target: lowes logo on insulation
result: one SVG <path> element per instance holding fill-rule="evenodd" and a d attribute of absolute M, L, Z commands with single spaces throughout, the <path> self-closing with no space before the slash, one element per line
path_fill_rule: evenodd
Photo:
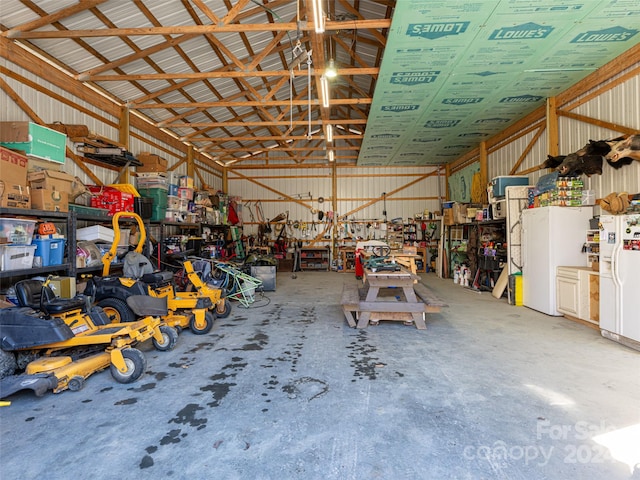
<path fill-rule="evenodd" d="M 420 37 L 428 39 L 435 39 L 453 35 L 458 35 L 465 32 L 471 22 L 436 22 L 434 23 L 427 23 L 409 24 L 406 34 L 411 37 Z"/>
<path fill-rule="evenodd" d="M 433 83 L 441 72 L 439 71 L 419 71 L 417 72 L 393 72 L 390 81 L 391 84 L 406 85 L 411 85 Z"/>
<path fill-rule="evenodd" d="M 429 120 L 431 121 L 427 121 L 424 125 L 425 128 L 450 128 L 455 126 L 461 121 L 459 120 Z"/>
<path fill-rule="evenodd" d="M 512 27 L 505 27 L 494 30 L 489 37 L 489 40 L 511 40 L 534 39 L 542 39 L 547 37 L 554 29 L 553 27 L 540 25 L 530 22 L 528 23 Z"/>
<path fill-rule="evenodd" d="M 398 138 L 401 136 L 398 134 L 378 134 L 374 135 L 371 135 L 370 138 L 375 139 L 387 139 Z"/>
<path fill-rule="evenodd" d="M 505 97 L 500 99 L 499 103 L 532 103 L 541 101 L 543 98 L 542 96 L 526 95 L 519 95 L 521 96 Z"/>
<path fill-rule="evenodd" d="M 570 41 L 570 43 L 584 44 L 585 43 L 598 43 L 621 42 L 625 42 L 637 34 L 639 30 L 632 29 L 628 29 L 621 27 L 613 27 L 596 31 L 587 31 L 580 34 Z"/>
<path fill-rule="evenodd" d="M 511 119 L 510 118 L 506 118 L 494 117 L 496 118 L 491 118 L 479 119 L 472 123 L 476 124 L 495 123 L 507 123 L 511 121 Z"/>
<path fill-rule="evenodd" d="M 441 103 L 449 105 L 461 105 L 474 104 L 482 102 L 484 98 L 482 97 L 469 97 L 465 98 L 447 98 L 443 99 Z"/>
<path fill-rule="evenodd" d="M 382 112 L 383 111 L 390 112 L 397 112 L 414 111 L 419 109 L 420 105 L 385 105 L 381 107 Z"/>

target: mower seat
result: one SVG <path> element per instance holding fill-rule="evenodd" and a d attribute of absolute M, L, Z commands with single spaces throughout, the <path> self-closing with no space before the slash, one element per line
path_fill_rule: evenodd
<path fill-rule="evenodd" d="M 143 275 L 140 279 L 143 282 L 153 287 L 158 286 L 169 284 L 173 281 L 173 272 L 167 271 L 157 271 L 159 272 L 148 273 Z"/>
<path fill-rule="evenodd" d="M 69 299 L 56 297 L 52 289 L 48 286 L 44 286 L 41 281 L 28 279 L 17 282 L 14 287 L 15 288 L 19 306 L 24 307 L 28 307 L 38 311 L 41 311 L 49 315 L 59 314 L 79 309 L 85 308 L 85 300 L 82 298 L 77 298 Z"/>

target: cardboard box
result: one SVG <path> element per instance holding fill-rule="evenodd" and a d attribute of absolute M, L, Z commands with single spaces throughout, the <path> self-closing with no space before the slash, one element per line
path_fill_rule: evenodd
<path fill-rule="evenodd" d="M 55 130 L 30 122 L 0 122 L 0 144 L 13 149 L 24 151 L 27 155 L 57 163 L 64 164 L 66 159 L 66 135 Z"/>
<path fill-rule="evenodd" d="M 0 194 L 0 207 L 7 208 L 14 208 L 31 209 L 30 189 L 25 185 L 9 184 L 0 179 L 0 187 L 2 191 Z"/>
<path fill-rule="evenodd" d="M 72 192 L 72 186 L 75 181 L 75 177 L 64 172 L 47 170 L 41 170 L 43 171 L 31 172 L 28 173 L 27 177 L 32 190 L 43 189 L 55 190 L 68 193 Z"/>
<path fill-rule="evenodd" d="M 453 209 L 449 208 L 443 210 L 443 219 L 444 225 L 450 226 L 455 224 L 454 218 Z"/>
<path fill-rule="evenodd" d="M 68 192 L 62 191 L 49 189 L 37 189 L 31 191 L 31 208 L 40 210 L 56 212 L 69 212 Z"/>
<path fill-rule="evenodd" d="M 168 163 L 167 160 L 157 155 L 146 152 L 142 152 L 137 156 L 138 160 L 142 162 L 144 165 L 136 167 L 136 171 L 141 172 L 166 172 Z"/>
<path fill-rule="evenodd" d="M 453 213 L 454 223 L 459 224 L 467 223 L 471 220 L 467 218 L 467 205 L 458 203 L 455 203 L 452 208 Z"/>
<path fill-rule="evenodd" d="M 28 158 L 21 154 L 0 146 L 0 180 L 8 184 L 27 186 L 27 176 Z"/>
<path fill-rule="evenodd" d="M 76 279 L 73 277 L 66 277 L 54 276 L 49 281 L 49 285 L 58 297 L 67 298 L 72 298 L 76 296 Z"/>

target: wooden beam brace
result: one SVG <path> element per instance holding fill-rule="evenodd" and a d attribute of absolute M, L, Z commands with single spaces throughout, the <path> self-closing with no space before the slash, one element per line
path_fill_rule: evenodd
<path fill-rule="evenodd" d="M 291 70 L 281 70 L 267 71 L 263 70 L 243 71 L 227 71 L 217 70 L 208 72 L 181 72 L 163 73 L 104 75 L 93 75 L 87 78 L 83 77 L 81 81 L 92 81 L 96 82 L 119 81 L 165 80 L 188 79 L 238 78 L 273 77 L 288 77 L 292 75 Z M 337 70 L 339 76 L 364 75 L 378 75 L 380 69 L 375 67 L 368 68 L 341 68 Z M 321 69 L 313 69 L 312 76 L 318 78 L 325 73 L 325 68 Z M 298 77 L 307 76 L 308 72 L 305 70 L 294 70 L 293 75 Z"/>
<path fill-rule="evenodd" d="M 40 18 L 23 24 L 10 29 L 2 33 L 2 35 L 8 38 L 17 38 L 22 34 L 59 21 L 60 20 L 69 17 L 85 10 L 90 9 L 98 5 L 107 1 L 108 0 L 82 0 L 76 4 Z"/>
<path fill-rule="evenodd" d="M 288 126 L 291 122 L 284 120 L 280 121 L 276 120 L 271 122 L 266 122 L 256 121 L 252 122 L 242 121 L 216 122 L 196 122 L 182 123 L 162 124 L 161 127 L 182 128 L 191 128 L 214 127 L 212 128 L 243 126 L 267 126 L 271 125 L 278 126 Z M 330 119 L 328 120 L 312 120 L 310 124 L 315 125 L 337 124 L 344 125 L 352 124 L 353 125 L 365 125 L 368 119 Z M 308 121 L 301 120 L 292 122 L 294 126 L 304 126 L 308 125 Z"/>
<path fill-rule="evenodd" d="M 234 108 L 243 107 L 270 107 L 287 106 L 291 105 L 296 106 L 308 106 L 308 100 L 288 100 L 276 100 L 268 101 L 264 100 L 248 101 L 234 101 L 200 102 L 161 103 L 141 104 L 130 104 L 130 108 L 139 110 L 144 109 L 173 108 L 225 108 L 230 107 Z M 331 105 L 363 105 L 372 103 L 372 98 L 336 98 L 331 100 Z M 242 94 L 246 95 L 246 91 Z M 314 101 L 312 104 L 318 102 Z"/>
<path fill-rule="evenodd" d="M 84 30 L 18 31 L 14 31 L 11 38 L 21 39 L 72 38 L 107 37 L 121 37 L 163 35 L 196 34 L 200 35 L 222 33 L 261 32 L 286 31 L 314 31 L 314 25 L 307 23 L 286 22 L 288 23 L 261 23 L 257 24 L 235 23 L 224 25 L 191 25 L 131 28 L 108 28 L 92 30 Z M 378 29 L 390 28 L 391 19 L 362 19 L 344 22 L 326 21 L 325 26 L 325 31 L 338 31 L 346 29 L 367 29 L 375 32 Z M 7 32 L 1 32 L 1 36 L 8 37 Z"/>
<path fill-rule="evenodd" d="M 559 110 L 558 115 L 580 121 L 600 127 L 619 132 L 625 134 L 631 134 L 631 135 L 640 133 L 639 130 L 628 127 L 614 123 L 601 120 L 567 111 Z"/>
<path fill-rule="evenodd" d="M 515 175 L 518 169 L 528 154 L 532 149 L 542 135 L 546 129 L 546 125 L 544 124 L 539 127 L 537 132 L 531 140 L 527 145 L 518 159 L 510 171 L 509 175 Z"/>

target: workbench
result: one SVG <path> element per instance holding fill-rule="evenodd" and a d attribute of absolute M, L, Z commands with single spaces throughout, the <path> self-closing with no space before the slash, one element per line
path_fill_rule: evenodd
<path fill-rule="evenodd" d="M 441 302 L 423 285 L 419 283 L 413 283 L 420 278 L 405 269 L 398 271 L 383 271 L 373 272 L 369 269 L 365 269 L 363 279 L 364 287 L 362 295 L 356 284 L 345 284 L 341 302 L 347 323 L 353 328 L 365 328 L 370 324 L 377 324 L 379 320 L 401 321 L 407 324 L 414 324 L 416 328 L 422 330 L 426 329 L 425 318 L 426 313 L 439 312 L 441 307 L 445 305 Z M 387 296 L 390 291 L 393 295 Z"/>

